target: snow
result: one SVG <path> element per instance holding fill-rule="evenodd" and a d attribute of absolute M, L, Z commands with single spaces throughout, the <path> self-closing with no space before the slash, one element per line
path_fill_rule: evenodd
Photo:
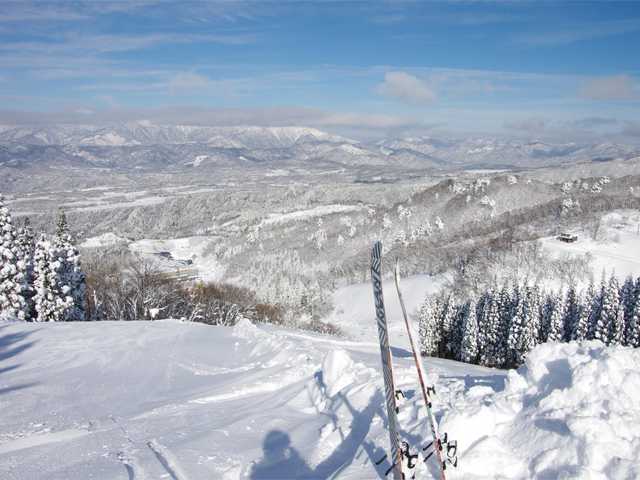
<path fill-rule="evenodd" d="M 565 243 L 554 237 L 550 237 L 541 239 L 542 246 L 553 256 L 590 254 L 595 278 L 599 278 L 600 274 L 604 271 L 608 274 L 614 273 L 622 279 L 630 275 L 635 278 L 640 276 L 640 212 L 636 210 L 616 210 L 602 217 L 600 230 L 595 241 L 588 232 L 580 232 L 578 241 L 574 243 Z"/>
<path fill-rule="evenodd" d="M 160 268 L 168 271 L 185 270 L 185 261 L 190 260 L 193 262 L 188 267 L 196 276 L 204 281 L 219 281 L 224 277 L 225 267 L 217 261 L 215 255 L 205 255 L 207 249 L 216 237 L 210 236 L 193 236 L 166 240 L 156 239 L 142 239 L 129 244 L 129 249 L 133 252 L 139 254 L 156 261 L 156 265 Z M 169 252 L 173 260 L 164 260 L 156 255 L 160 252 Z"/>
<path fill-rule="evenodd" d="M 79 246 L 83 248 L 99 248 L 103 247 L 116 245 L 122 243 L 127 243 L 128 241 L 126 238 L 120 237 L 112 232 L 107 232 L 107 233 L 93 237 L 90 237 L 80 244 Z"/>
<path fill-rule="evenodd" d="M 363 209 L 364 207 L 360 206 L 350 205 L 332 204 L 334 205 L 323 205 L 315 207 L 311 209 L 301 210 L 285 213 L 275 213 L 269 214 L 268 218 L 264 219 L 261 223 L 262 226 L 266 225 L 286 223 L 293 221 L 299 221 L 322 216 L 339 213 L 355 212 Z"/>
<path fill-rule="evenodd" d="M 191 479 L 334 478 L 361 479 L 382 478 L 389 463 L 375 464 L 388 449 L 378 342 L 353 341 L 267 326 L 256 326 L 245 320 L 230 329 L 168 320 L 149 322 L 89 322 L 38 324 L 13 323 L 0 325 L 0 406 L 0 476 L 4 479 Z M 440 359 L 424 359 L 429 382 L 436 385 L 435 413 L 450 437 L 459 440 L 459 468 L 448 470 L 450 478 L 636 478 L 640 473 L 634 460 L 640 455 L 640 409 L 636 400 L 640 390 L 640 350 L 608 348 L 592 341 L 584 344 L 550 344 L 537 347 L 519 371 L 504 372 Z M 420 447 L 430 441 L 408 345 L 391 332 L 397 383 L 408 397 L 400 405 L 401 437 Z M 420 464 L 417 478 L 428 478 L 437 471 L 431 461 L 428 467 Z M 371 330 L 376 331 L 373 315 L 351 318 Z M 395 314 L 388 316 L 393 324 L 401 323 Z"/>
<path fill-rule="evenodd" d="M 326 320 L 341 328 L 347 337 L 351 339 L 372 342 L 377 341 L 377 331 L 372 323 L 376 313 L 372 309 L 373 296 L 371 282 L 365 282 L 360 284 L 350 285 L 336 289 L 332 297 L 333 311 Z M 445 276 L 416 275 L 401 279 L 401 287 L 405 305 L 410 316 L 417 310 L 424 300 L 427 294 L 433 294 L 439 291 L 445 280 Z M 386 312 L 389 318 L 401 318 L 401 308 L 395 292 L 395 283 L 391 277 L 383 281 L 383 287 Z M 391 334 L 403 338 L 405 334 L 405 328 L 403 322 L 396 322 L 389 325 Z M 413 330 L 417 332 L 417 321 Z"/>
<path fill-rule="evenodd" d="M 445 415 L 443 427 L 452 431 L 464 431 L 460 444 L 462 454 L 459 472 L 464 478 L 488 478 L 487 459 L 492 459 L 490 468 L 499 471 L 504 478 L 639 478 L 640 470 L 637 460 L 640 456 L 640 404 L 636 401 L 640 390 L 640 373 L 636 370 L 640 362 L 640 349 L 607 348 L 597 341 L 580 344 L 545 344 L 537 347 L 518 371 L 510 371 L 503 392 L 481 391 L 471 394 L 473 390 L 484 387 L 473 387 L 459 399 L 455 409 Z"/>
<path fill-rule="evenodd" d="M 147 196 L 149 197 L 144 197 L 128 202 L 122 202 L 104 203 L 100 200 L 95 201 L 81 201 L 69 203 L 64 205 L 66 207 L 92 203 L 96 203 L 90 206 L 77 208 L 73 209 L 76 211 L 99 211 L 116 209 L 121 208 L 129 208 L 147 206 L 158 205 L 167 201 L 170 197 L 154 196 Z"/>

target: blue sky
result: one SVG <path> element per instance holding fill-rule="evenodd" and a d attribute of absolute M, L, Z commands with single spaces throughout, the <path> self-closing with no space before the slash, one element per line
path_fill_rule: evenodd
<path fill-rule="evenodd" d="M 490 134 L 570 141 L 581 140 L 640 142 L 640 2 L 416 2 L 394 1 L 364 2 L 169 2 L 161 1 L 115 2 L 99 1 L 15 2 L 0 0 L 0 123 L 33 122 L 95 123 L 146 120 L 158 123 L 308 125 L 361 137 L 397 134 Z"/>

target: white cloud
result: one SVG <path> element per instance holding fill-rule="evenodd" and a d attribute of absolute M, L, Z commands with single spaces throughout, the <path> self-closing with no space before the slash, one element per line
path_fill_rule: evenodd
<path fill-rule="evenodd" d="M 640 20 L 636 18 L 605 22 L 578 24 L 567 26 L 563 30 L 540 32 L 520 35 L 515 38 L 515 42 L 535 47 L 549 47 L 561 45 L 566 45 L 578 42 L 607 37 L 614 35 L 620 35 L 640 30 Z"/>
<path fill-rule="evenodd" d="M 382 95 L 396 99 L 411 104 L 417 103 L 424 104 L 433 103 L 436 99 L 436 94 L 426 82 L 414 76 L 402 71 L 392 71 L 385 74 L 384 81 L 376 87 L 376 92 Z"/>
<path fill-rule="evenodd" d="M 638 99 L 638 94 L 634 79 L 627 75 L 617 75 L 615 76 L 610 76 L 593 79 L 585 83 L 579 91 L 579 96 L 583 98 L 595 100 L 625 100 Z"/>
<path fill-rule="evenodd" d="M 210 81 L 207 77 L 191 72 L 181 72 L 172 77 L 169 81 L 168 85 L 170 92 L 175 93 L 204 89 L 210 86 Z"/>

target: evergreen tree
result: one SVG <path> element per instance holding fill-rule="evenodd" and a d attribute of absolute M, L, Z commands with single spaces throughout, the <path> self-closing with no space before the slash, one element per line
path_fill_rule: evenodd
<path fill-rule="evenodd" d="M 462 335 L 460 349 L 460 360 L 467 363 L 476 363 L 478 358 L 478 324 L 475 299 L 470 299 L 462 310 Z"/>
<path fill-rule="evenodd" d="M 534 335 L 533 336 L 534 345 L 538 344 L 541 335 L 542 323 L 542 293 L 538 284 L 534 284 L 533 286 L 527 287 L 526 291 L 528 298 L 532 325 L 531 326 Z"/>
<path fill-rule="evenodd" d="M 479 324 L 479 331 L 481 334 L 479 337 L 483 343 L 479 349 L 480 360 L 480 364 L 493 367 L 500 366 L 502 362 L 499 356 L 499 344 L 502 340 L 501 329 L 500 306 L 500 297 L 495 288 L 492 288 L 487 295 L 484 304 L 482 321 L 482 325 Z"/>
<path fill-rule="evenodd" d="M 583 294 L 582 299 L 579 303 L 579 308 L 578 321 L 575 323 L 571 338 L 571 340 L 582 341 L 587 339 L 589 331 L 589 324 L 592 313 L 593 303 L 593 299 L 595 295 L 595 289 L 592 283 Z"/>
<path fill-rule="evenodd" d="M 64 311 L 62 321 L 85 321 L 86 284 L 85 276 L 81 269 L 80 255 L 74 244 L 71 236 L 69 232 L 68 225 L 64 211 L 60 211 L 57 223 L 57 231 L 52 251 L 52 257 L 59 265 L 56 269 L 61 294 L 64 296 L 63 302 L 70 306 Z"/>
<path fill-rule="evenodd" d="M 590 307 L 592 298 L 587 291 L 580 305 L 578 317 L 578 320 L 574 326 L 573 332 L 571 335 L 571 340 L 579 341 L 586 340 L 589 333 L 589 318 L 591 315 L 591 309 Z"/>
<path fill-rule="evenodd" d="M 487 326 L 488 318 L 487 316 L 489 304 L 489 296 L 492 290 L 488 290 L 483 293 L 480 296 L 476 306 L 476 315 L 478 328 L 477 341 L 478 350 L 477 354 L 479 359 L 483 357 L 487 342 L 486 341 Z"/>
<path fill-rule="evenodd" d="M 639 348 L 640 346 L 640 302 L 636 301 L 627 329 L 625 342 L 627 346 Z"/>
<path fill-rule="evenodd" d="M 625 325 L 624 314 L 624 309 L 620 306 L 614 319 L 613 323 L 611 324 L 610 339 L 610 343 L 613 345 L 622 345 L 625 339 L 624 334 Z"/>
<path fill-rule="evenodd" d="M 563 332 L 563 341 L 567 342 L 571 341 L 573 333 L 579 320 L 580 313 L 578 295 L 574 286 L 570 285 L 567 291 L 564 305 L 563 318 L 564 329 Z"/>
<path fill-rule="evenodd" d="M 418 312 L 420 348 L 422 355 L 434 356 L 438 354 L 438 348 L 440 341 L 440 331 L 438 327 L 438 315 L 442 308 L 442 303 L 440 297 L 431 298 L 427 297 L 421 306 Z"/>
<path fill-rule="evenodd" d="M 508 357 L 508 344 L 509 334 L 513 317 L 512 313 L 514 301 L 511 297 L 507 285 L 502 286 L 498 299 L 499 324 L 497 337 L 493 352 L 493 361 L 496 367 L 503 367 L 507 365 Z"/>
<path fill-rule="evenodd" d="M 27 303 L 24 296 L 26 287 L 25 278 L 26 264 L 21 257 L 21 253 L 17 239 L 17 233 L 14 227 L 11 215 L 4 203 L 4 199 L 0 194 L 0 318 L 26 321 L 29 315 Z"/>
<path fill-rule="evenodd" d="M 58 271 L 61 265 L 55 255 L 55 248 L 43 234 L 37 243 L 36 241 L 34 257 L 34 287 L 35 293 L 34 298 L 35 314 L 35 321 L 42 322 L 49 322 L 62 321 L 64 317 L 64 312 L 73 305 L 73 299 L 63 293 L 59 280 Z"/>
<path fill-rule="evenodd" d="M 632 300 L 633 308 L 631 313 L 625 323 L 624 340 L 624 345 L 634 347 L 640 346 L 640 315 L 639 317 L 640 309 L 640 276 L 636 281 L 632 294 Z"/>
<path fill-rule="evenodd" d="M 457 360 L 462 360 L 462 342 L 464 334 L 464 325 L 466 317 L 468 314 L 469 303 L 468 303 L 455 307 L 454 323 L 453 324 L 449 342 L 450 358 Z"/>
<path fill-rule="evenodd" d="M 35 310 L 33 301 L 34 291 L 33 287 L 34 281 L 34 253 L 35 245 L 33 232 L 31 228 L 29 218 L 25 217 L 23 225 L 18 231 L 17 243 L 20 257 L 24 263 L 24 271 L 22 292 L 26 303 L 26 316 L 27 320 L 32 320 L 35 315 Z"/>
<path fill-rule="evenodd" d="M 635 304 L 635 285 L 632 277 L 630 276 L 626 278 L 624 283 L 620 291 L 620 298 L 622 306 L 624 311 L 624 315 L 625 323 L 630 319 L 633 313 L 634 308 Z"/>
<path fill-rule="evenodd" d="M 453 354 L 454 348 L 452 340 L 452 336 L 454 335 L 454 328 L 457 316 L 457 309 L 455 303 L 455 299 L 453 295 L 449 295 L 445 298 L 443 307 L 439 321 L 441 333 L 441 340 L 439 346 L 439 357 L 444 358 L 453 358 Z"/>
<path fill-rule="evenodd" d="M 599 288 L 592 288 L 592 296 L 589 307 L 590 309 L 588 324 L 588 330 L 587 339 L 592 340 L 596 339 L 596 332 L 601 318 L 602 312 L 603 297 L 606 289 L 605 278 L 603 274 Z"/>
<path fill-rule="evenodd" d="M 551 297 L 550 303 L 552 304 L 552 309 L 549 315 L 549 329 L 546 341 L 551 342 L 561 342 L 563 337 L 564 327 L 562 301 L 562 294 L 560 293 Z"/>
<path fill-rule="evenodd" d="M 612 275 L 609 281 L 604 287 L 602 294 L 602 300 L 601 313 L 595 327 L 595 338 L 608 345 L 619 335 L 618 330 L 619 326 L 618 311 L 620 306 L 619 297 L 619 292 L 618 283 L 616 277 Z"/>
<path fill-rule="evenodd" d="M 524 294 L 520 300 L 516 308 L 516 312 L 511 324 L 508 341 L 508 364 L 513 367 L 521 365 L 523 363 L 527 353 L 535 346 L 535 333 L 533 330 L 533 323 L 531 320 L 531 306 L 529 300 L 531 296 Z"/>
<path fill-rule="evenodd" d="M 545 296 L 542 304 L 541 311 L 541 320 L 539 334 L 538 339 L 538 343 L 543 343 L 547 342 L 549 334 L 550 326 L 551 315 L 554 307 L 551 294 Z"/>
<path fill-rule="evenodd" d="M 69 235 L 69 229 L 65 212 L 61 208 L 58 212 L 56 224 L 56 237 L 60 239 L 65 237 L 65 236 Z"/>

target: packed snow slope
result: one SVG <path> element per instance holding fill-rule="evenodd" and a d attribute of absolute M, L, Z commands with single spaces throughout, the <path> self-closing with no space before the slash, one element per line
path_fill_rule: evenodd
<path fill-rule="evenodd" d="M 197 479 L 330 478 L 363 479 L 383 478 L 388 464 L 374 465 L 388 449 L 379 353 L 371 317 L 371 341 L 354 342 L 271 327 L 257 327 L 245 321 L 232 328 L 169 321 L 38 324 L 0 324 L 0 478 L 14 480 L 53 479 Z M 460 468 L 450 471 L 450 478 L 614 478 L 627 479 L 640 477 L 637 461 L 640 456 L 640 351 L 588 343 L 538 346 L 520 372 L 504 372 L 442 360 L 425 359 L 431 382 L 437 385 L 435 412 L 444 429 L 460 443 Z M 408 398 L 400 407 L 401 436 L 415 446 L 430 441 L 407 346 L 393 339 L 398 383 Z M 437 471 L 431 462 L 416 477 L 428 478 Z"/>

